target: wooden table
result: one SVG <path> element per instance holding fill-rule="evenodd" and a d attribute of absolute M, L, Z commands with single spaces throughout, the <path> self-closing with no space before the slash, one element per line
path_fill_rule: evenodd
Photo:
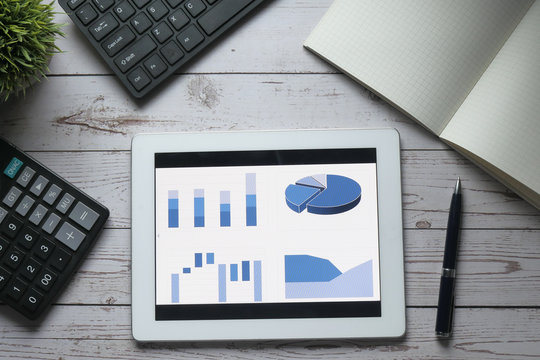
<path fill-rule="evenodd" d="M 330 5 L 331 0 L 277 0 L 266 5 L 193 64 L 186 67 L 150 97 L 141 102 L 131 98 L 65 15 L 57 15 L 58 21 L 67 23 L 64 29 L 66 37 L 57 41 L 64 53 L 52 57 L 50 77 L 29 91 L 24 99 L 12 99 L 0 106 L 0 134 L 10 140 L 103 203 L 111 210 L 111 216 L 99 241 L 64 293 L 40 324 L 27 321 L 0 304 L 0 358 L 77 359 L 91 358 L 146 359 L 198 358 L 285 359 L 427 358 L 432 359 L 468 358 L 481 359 L 540 358 L 540 213 L 492 178 L 422 128 L 301 47 L 303 41 Z M 407 315 L 407 333 L 404 338 L 390 341 L 362 340 L 275 341 L 160 344 L 138 344 L 131 337 L 130 249 L 130 142 L 133 135 L 142 132 L 312 128 L 337 128 L 342 127 L 395 127 L 401 133 L 401 143 Z M 464 191 L 464 215 L 459 261 L 454 336 L 447 340 L 437 340 L 434 334 L 434 324 L 447 216 L 451 193 L 458 175 L 462 180 Z"/>

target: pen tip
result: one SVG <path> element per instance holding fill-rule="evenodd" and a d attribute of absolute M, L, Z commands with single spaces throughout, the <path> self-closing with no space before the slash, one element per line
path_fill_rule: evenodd
<path fill-rule="evenodd" d="M 461 187 L 461 181 L 459 176 L 456 182 L 455 189 L 455 193 L 460 193 Z"/>

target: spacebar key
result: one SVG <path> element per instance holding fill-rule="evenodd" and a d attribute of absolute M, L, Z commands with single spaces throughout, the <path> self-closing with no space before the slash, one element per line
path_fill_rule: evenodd
<path fill-rule="evenodd" d="M 135 64 L 139 63 L 142 59 L 156 48 L 156 45 L 149 35 L 145 35 L 131 46 L 119 55 L 114 61 L 120 70 L 124 73 L 134 66 Z"/>
<path fill-rule="evenodd" d="M 218 4 L 202 16 L 198 21 L 199 24 L 208 35 L 211 35 L 213 33 L 228 21 L 249 4 L 254 0 L 223 0 Z"/>

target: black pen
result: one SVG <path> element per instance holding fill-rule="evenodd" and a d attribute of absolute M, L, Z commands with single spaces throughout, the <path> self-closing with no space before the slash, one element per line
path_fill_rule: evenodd
<path fill-rule="evenodd" d="M 447 228 L 447 232 L 441 277 L 435 332 L 437 336 L 446 337 L 450 336 L 452 329 L 454 306 L 455 277 L 458 243 L 458 238 L 460 226 L 461 210 L 461 184 L 459 176 L 452 197 L 450 208 Z"/>

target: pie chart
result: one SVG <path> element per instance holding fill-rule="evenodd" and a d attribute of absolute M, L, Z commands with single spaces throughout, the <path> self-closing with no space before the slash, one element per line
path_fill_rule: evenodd
<path fill-rule="evenodd" d="M 319 174 L 302 178 L 293 184 L 288 185 L 285 191 L 285 197 L 286 203 L 291 210 L 300 213 L 306 209 L 310 213 L 324 215 L 329 215 L 342 213 L 352 209 L 361 201 L 361 186 L 355 181 L 345 176 L 326 174 Z"/>

